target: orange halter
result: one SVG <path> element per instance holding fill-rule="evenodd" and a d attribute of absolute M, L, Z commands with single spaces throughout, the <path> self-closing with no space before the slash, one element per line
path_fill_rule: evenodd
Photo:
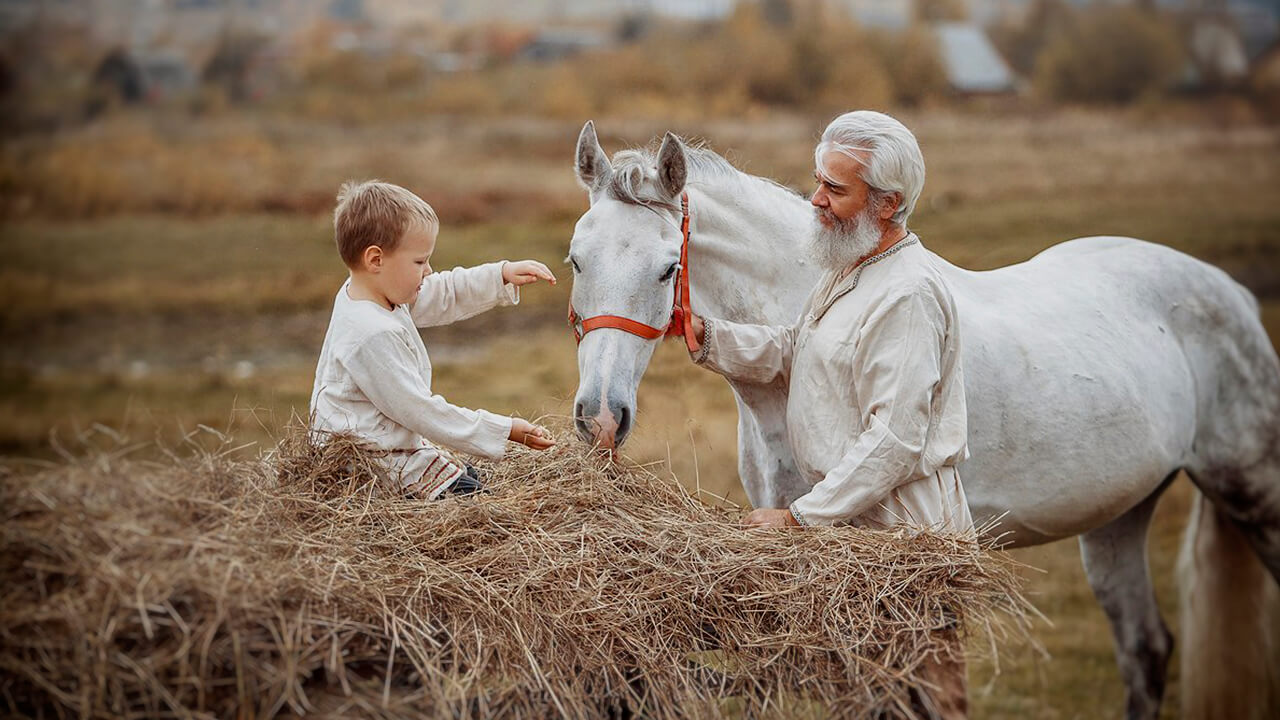
<path fill-rule="evenodd" d="M 702 348 L 692 329 L 692 312 L 690 304 L 688 249 L 690 237 L 690 219 L 688 195 L 682 192 L 682 244 L 680 256 L 680 271 L 675 284 L 671 320 L 665 328 L 658 328 L 627 318 L 615 315 L 602 315 L 585 318 L 580 317 L 569 300 L 568 321 L 578 344 L 586 333 L 603 328 L 617 329 L 650 340 L 662 337 L 683 337 L 690 353 L 697 353 Z"/>

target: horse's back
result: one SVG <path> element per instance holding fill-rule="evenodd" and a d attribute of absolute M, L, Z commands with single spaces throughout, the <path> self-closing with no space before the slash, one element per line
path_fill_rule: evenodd
<path fill-rule="evenodd" d="M 1063 300 L 1075 306 L 1082 290 L 1088 290 L 1090 296 L 1103 301 L 1126 301 L 1125 311 L 1133 304 L 1159 314 L 1174 309 L 1170 302 L 1193 294 L 1218 304 L 1238 305 L 1256 314 L 1257 303 L 1250 293 L 1219 268 L 1164 245 L 1123 236 L 1092 236 L 1074 239 L 1051 246 L 1026 261 L 993 270 L 972 272 L 942 263 L 954 289 L 980 297 L 1008 296 L 1034 287 L 1033 295 L 1046 301 Z"/>
<path fill-rule="evenodd" d="M 1243 342 L 1253 351 L 1260 336 L 1259 306 L 1253 295 L 1221 269 L 1167 246 L 1127 237 L 1098 236 L 1080 238 L 1054 245 L 1026 261 L 990 271 L 970 272 L 942 262 L 941 268 L 962 309 L 995 324 L 1010 324 L 1031 339 L 1044 332 L 1070 338 L 1088 346 L 1106 338 L 1125 345 L 1138 326 L 1154 329 L 1165 339 L 1145 347 L 1149 351 L 1191 350 L 1197 343 Z"/>
<path fill-rule="evenodd" d="M 962 470 L 975 517 L 1012 508 L 1011 529 L 1027 541 L 1064 537 L 1102 524 L 1144 499 L 1168 473 L 1188 463 L 1199 429 L 1204 377 L 1218 356 L 1257 342 L 1257 308 L 1249 293 L 1216 268 L 1170 248 L 1126 237 L 1089 237 L 1054 245 L 1026 262 L 991 271 L 971 272 L 938 261 L 953 293 L 960 318 L 972 457 Z"/>

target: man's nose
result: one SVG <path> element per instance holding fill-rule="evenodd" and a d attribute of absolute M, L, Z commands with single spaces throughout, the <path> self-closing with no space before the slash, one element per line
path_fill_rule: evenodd
<path fill-rule="evenodd" d="M 811 198 L 811 204 L 816 207 L 825 208 L 828 206 L 828 199 L 825 194 L 820 190 L 815 190 Z"/>

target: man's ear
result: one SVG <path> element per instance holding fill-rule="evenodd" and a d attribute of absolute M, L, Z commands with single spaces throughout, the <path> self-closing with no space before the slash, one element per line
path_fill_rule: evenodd
<path fill-rule="evenodd" d="M 890 220 L 902 205 L 903 195 L 898 192 L 890 192 L 881 196 L 882 198 L 879 210 L 879 217 L 882 221 L 886 221 Z"/>
<path fill-rule="evenodd" d="M 363 252 L 361 258 L 364 269 L 369 272 L 377 273 L 381 270 L 384 258 L 384 252 L 378 245 L 369 245 Z"/>

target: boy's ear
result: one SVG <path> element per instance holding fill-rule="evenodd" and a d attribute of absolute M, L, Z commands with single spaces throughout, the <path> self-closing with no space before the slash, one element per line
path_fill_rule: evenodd
<path fill-rule="evenodd" d="M 379 272 L 382 266 L 384 255 L 383 251 L 379 246 L 373 245 L 366 247 L 362 254 L 362 263 L 366 271 L 373 272 Z"/>

